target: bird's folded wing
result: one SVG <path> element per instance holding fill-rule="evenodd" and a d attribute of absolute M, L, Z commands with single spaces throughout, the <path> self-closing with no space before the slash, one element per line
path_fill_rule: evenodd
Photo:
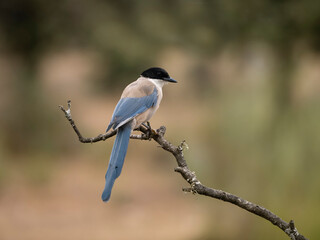
<path fill-rule="evenodd" d="M 157 103 L 158 96 L 158 92 L 155 86 L 153 92 L 149 95 L 141 97 L 131 97 L 121 98 L 116 107 L 109 125 L 106 131 L 109 131 L 110 128 L 116 129 L 121 126 L 128 122 L 136 116 L 144 112 L 148 109 L 153 106 Z"/>

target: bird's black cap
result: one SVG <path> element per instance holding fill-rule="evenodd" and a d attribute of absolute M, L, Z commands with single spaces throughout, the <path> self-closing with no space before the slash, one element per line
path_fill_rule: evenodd
<path fill-rule="evenodd" d="M 158 67 L 153 67 L 148 69 L 143 72 L 142 72 L 141 76 L 148 78 L 155 79 L 159 79 L 170 82 L 177 83 L 177 81 L 170 77 L 166 70 L 163 69 Z"/>

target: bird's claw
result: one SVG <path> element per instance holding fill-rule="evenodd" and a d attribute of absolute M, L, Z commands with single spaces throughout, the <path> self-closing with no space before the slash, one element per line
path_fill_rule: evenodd
<path fill-rule="evenodd" d="M 152 128 L 150 124 L 150 122 L 148 122 L 145 124 L 143 123 L 142 125 L 147 128 L 146 134 L 145 132 L 143 135 L 146 139 L 150 140 L 154 137 L 153 136 L 157 135 L 157 132 L 154 130 Z"/>

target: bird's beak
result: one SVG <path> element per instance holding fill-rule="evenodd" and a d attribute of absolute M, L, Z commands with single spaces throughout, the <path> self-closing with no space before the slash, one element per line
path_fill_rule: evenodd
<path fill-rule="evenodd" d="M 171 78 L 165 78 L 162 80 L 174 83 L 178 83 L 177 82 L 175 79 Z"/>

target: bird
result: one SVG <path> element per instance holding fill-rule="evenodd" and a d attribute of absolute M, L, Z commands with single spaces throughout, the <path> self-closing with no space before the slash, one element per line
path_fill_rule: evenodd
<path fill-rule="evenodd" d="M 168 72 L 162 68 L 158 67 L 151 67 L 141 73 L 140 77 L 125 88 L 115 108 L 109 124 L 106 130 L 107 133 L 110 129 L 117 130 L 117 134 L 113 145 L 107 170 L 105 177 L 105 186 L 101 197 L 104 202 L 109 201 L 115 180 L 120 176 L 126 155 L 130 137 L 132 131 L 149 121 L 158 109 L 163 96 L 162 89 L 163 86 L 168 83 L 177 83 L 177 81 L 169 76 Z"/>

